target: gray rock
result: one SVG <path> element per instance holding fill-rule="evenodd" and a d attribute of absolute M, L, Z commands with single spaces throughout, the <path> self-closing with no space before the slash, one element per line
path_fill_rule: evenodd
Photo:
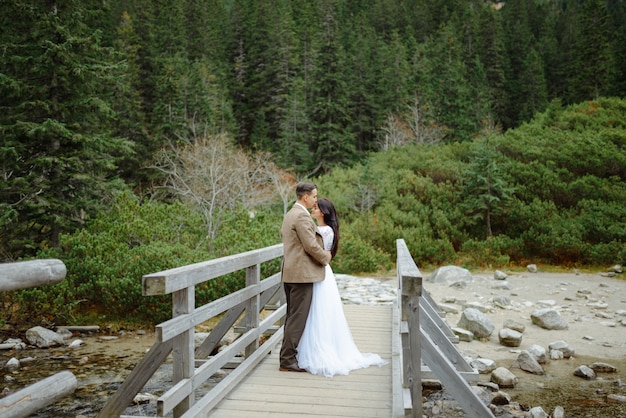
<path fill-rule="evenodd" d="M 40 326 L 36 326 L 26 331 L 25 335 L 27 339 L 31 345 L 35 345 L 41 348 L 51 347 L 58 345 L 63 345 L 64 341 L 63 337 L 57 333 L 53 331 Z"/>
<path fill-rule="evenodd" d="M 574 376 L 581 377 L 587 380 L 594 380 L 596 377 L 596 373 L 590 368 L 584 365 L 580 365 L 582 366 L 577 367 L 574 372 Z"/>
<path fill-rule="evenodd" d="M 522 335 L 520 332 L 513 330 L 509 328 L 504 328 L 500 330 L 498 335 L 500 344 L 509 347 L 520 347 L 522 340 Z"/>
<path fill-rule="evenodd" d="M 509 297 L 505 296 L 498 296 L 493 298 L 492 303 L 496 306 L 502 308 L 510 307 L 511 305 L 511 300 Z"/>
<path fill-rule="evenodd" d="M 556 406 L 552 415 L 552 418 L 565 418 L 565 412 L 563 408 L 564 407 L 558 406 L 557 407 Z"/>
<path fill-rule="evenodd" d="M 482 358 L 478 358 L 470 361 L 469 363 L 471 367 L 477 370 L 479 374 L 485 374 L 490 373 L 496 369 L 496 364 L 494 360 Z"/>
<path fill-rule="evenodd" d="M 484 305 L 479 302 L 469 302 L 464 305 L 464 309 L 466 309 L 471 308 L 476 309 L 483 313 L 487 313 L 491 310 L 486 306 Z"/>
<path fill-rule="evenodd" d="M 553 360 L 561 360 L 564 358 L 563 353 L 562 351 L 558 350 L 550 350 L 550 359 Z"/>
<path fill-rule="evenodd" d="M 507 393 L 506 392 L 498 391 L 499 392 L 495 393 L 492 399 L 491 403 L 495 405 L 506 405 L 510 404 L 511 400 L 511 396 Z"/>
<path fill-rule="evenodd" d="M 458 322 L 457 326 L 470 331 L 473 333 L 475 338 L 485 338 L 490 336 L 493 332 L 495 328 L 493 323 L 488 316 L 476 309 L 469 308 L 464 310 Z"/>
<path fill-rule="evenodd" d="M 535 360 L 540 364 L 545 364 L 546 362 L 547 356 L 546 349 L 540 345 L 534 344 L 529 348 L 528 352 L 535 358 Z"/>
<path fill-rule="evenodd" d="M 506 280 L 508 276 L 507 275 L 507 274 L 499 270 L 495 270 L 494 275 L 494 279 L 497 280 Z"/>
<path fill-rule="evenodd" d="M 498 282 L 492 286 L 492 289 L 499 290 L 510 290 L 513 288 L 512 287 L 508 281 L 500 281 Z"/>
<path fill-rule="evenodd" d="M 462 328 L 455 327 L 451 327 L 451 331 L 452 330 L 454 334 L 458 336 L 460 341 L 470 342 L 474 340 L 474 335 L 472 332 Z"/>
<path fill-rule="evenodd" d="M 534 407 L 529 410 L 524 416 L 528 418 L 548 418 L 548 414 L 544 411 L 542 407 L 538 406 L 539 407 Z"/>
<path fill-rule="evenodd" d="M 556 310 L 549 308 L 542 309 L 536 310 L 531 313 L 531 317 L 532 323 L 541 327 L 545 329 L 552 330 L 561 330 L 568 329 L 568 324 L 560 315 Z"/>
<path fill-rule="evenodd" d="M 541 366 L 537 361 L 532 354 L 525 350 L 522 350 L 515 361 L 511 367 L 515 367 L 530 373 L 537 375 L 543 375 L 546 373 Z"/>
<path fill-rule="evenodd" d="M 617 368 L 614 366 L 607 363 L 599 362 L 595 362 L 587 366 L 590 368 L 595 372 L 598 373 L 613 373 L 617 372 Z"/>
<path fill-rule="evenodd" d="M 468 282 L 460 280 L 450 284 L 449 287 L 459 289 L 463 289 L 467 288 L 468 284 Z"/>
<path fill-rule="evenodd" d="M 499 387 L 508 387 L 513 388 L 518 382 L 517 377 L 509 370 L 503 367 L 498 367 L 491 373 L 490 381 L 499 385 Z"/>
<path fill-rule="evenodd" d="M 600 301 L 596 302 L 592 302 L 585 305 L 593 309 L 606 309 L 608 308 L 608 304 L 604 302 Z"/>
<path fill-rule="evenodd" d="M 537 273 L 538 270 L 536 265 L 534 264 L 530 264 L 526 266 L 528 267 L 527 268 L 528 272 L 533 273 Z"/>
<path fill-rule="evenodd" d="M 557 341 L 550 343 L 548 347 L 550 351 L 552 351 L 556 350 L 562 352 L 563 356 L 563 358 L 569 358 L 573 356 L 575 352 L 575 350 L 568 345 L 565 341 L 559 340 L 561 341 Z"/>
<path fill-rule="evenodd" d="M 10 359 L 9 359 L 5 365 L 5 366 L 8 370 L 13 371 L 19 368 L 20 366 L 20 361 L 17 359 L 13 357 Z"/>
<path fill-rule="evenodd" d="M 434 271 L 429 280 L 435 283 L 452 284 L 460 281 L 467 282 L 473 282 L 474 279 L 469 270 L 460 267 L 454 266 L 443 266 Z"/>
<path fill-rule="evenodd" d="M 69 344 L 68 348 L 73 349 L 81 347 L 84 343 L 82 340 L 78 339 L 77 339 L 73 341 Z"/>
<path fill-rule="evenodd" d="M 503 325 L 504 328 L 509 328 L 519 332 L 522 333 L 525 331 L 525 326 L 521 323 L 511 319 L 506 319 Z"/>

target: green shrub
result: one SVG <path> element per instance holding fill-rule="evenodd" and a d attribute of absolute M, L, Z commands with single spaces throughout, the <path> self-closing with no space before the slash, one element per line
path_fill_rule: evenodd
<path fill-rule="evenodd" d="M 56 285 L 19 291 L 19 303 L 22 310 L 35 319 L 43 317 L 57 323 L 85 320 L 97 321 L 120 320 L 154 323 L 159 323 L 171 317 L 171 296 L 142 296 L 141 284 L 143 275 L 279 243 L 276 237 L 277 217 L 260 214 L 253 218 L 245 211 L 234 212 L 219 239 L 214 243 L 215 253 L 210 253 L 201 216 L 179 203 L 139 202 L 136 198 L 127 194 L 119 197 L 109 211 L 102 213 L 82 231 L 61 237 L 61 247 L 40 252 L 37 258 L 59 258 L 67 266 L 67 278 Z M 196 288 L 196 305 L 204 304 L 241 288 L 246 281 L 243 270 L 203 284 Z M 278 271 L 279 261 L 275 260 L 262 266 L 262 277 Z"/>
<path fill-rule="evenodd" d="M 337 273 L 347 273 L 352 274 L 377 272 L 383 270 L 389 270 L 393 265 L 389 255 L 377 249 L 359 237 L 348 232 L 346 233 L 342 232 L 342 237 L 339 251 L 332 263 L 333 271 Z"/>
<path fill-rule="evenodd" d="M 469 259 L 474 266 L 483 267 L 495 268 L 507 265 L 510 261 L 510 257 L 507 253 L 515 246 L 514 242 L 509 237 L 503 236 L 494 236 L 484 240 L 468 240 L 462 245 L 460 257 Z"/>

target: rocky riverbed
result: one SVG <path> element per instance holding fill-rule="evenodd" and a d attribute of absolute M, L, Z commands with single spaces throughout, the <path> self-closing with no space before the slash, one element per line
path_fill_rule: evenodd
<path fill-rule="evenodd" d="M 521 412 L 539 406 L 551 415 L 559 405 L 567 417 L 626 417 L 626 405 L 619 396 L 626 396 L 626 325 L 626 280 L 599 273 L 539 273 L 523 272 L 504 272 L 505 278 L 495 278 L 494 272 L 470 273 L 471 279 L 464 284 L 429 281 L 431 274 L 424 272 L 424 287 L 447 312 L 445 320 L 450 327 L 457 327 L 465 307 L 481 308 L 494 325 L 494 332 L 487 337 L 459 342 L 458 347 L 467 359 L 492 360 L 495 366 L 508 369 L 518 378 L 515 387 L 504 389 L 512 404 L 518 404 Z M 0 351 L 0 365 L 4 365 L 12 358 L 23 360 L 17 369 L 2 368 L 4 393 L 17 390 L 61 370 L 70 370 L 77 376 L 78 386 L 76 392 L 32 416 L 68 418 L 95 416 L 100 409 L 154 342 L 152 331 L 137 330 L 114 332 L 102 329 L 97 332 L 74 333 L 67 345 L 49 348 L 4 349 Z M 392 304 L 396 296 L 396 278 L 373 278 L 336 275 L 344 303 L 369 304 Z M 521 353 L 535 345 L 547 348 L 553 341 L 565 341 L 575 353 L 568 358 L 549 360 L 541 364 L 544 374 L 538 375 L 511 367 Z M 435 417 L 465 417 L 450 395 L 433 384 L 425 389 L 424 414 Z M 125 412 L 136 415 L 155 415 L 150 395 L 161 393 L 169 376 L 166 364 L 144 390 L 148 394 Z M 569 327 L 561 330 L 546 330 L 532 323 L 531 315 L 535 310 L 546 307 L 556 310 Z M 524 326 L 519 347 L 502 346 L 498 334 L 508 319 Z M 617 369 L 612 373 L 599 372 L 594 380 L 573 375 L 577 367 L 598 362 L 609 363 Z M 491 372 L 480 374 L 480 389 L 491 394 Z M 69 342 L 81 340 L 74 348 L 69 348 Z M 219 374 L 209 384 L 219 381 Z M 612 401 L 609 394 L 619 397 Z"/>

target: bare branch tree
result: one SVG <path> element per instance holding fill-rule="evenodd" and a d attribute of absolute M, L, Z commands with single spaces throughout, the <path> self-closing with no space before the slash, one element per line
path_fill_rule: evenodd
<path fill-rule="evenodd" d="M 441 142 L 444 134 L 444 128 L 438 125 L 435 121 L 428 117 L 428 110 L 427 106 L 421 106 L 418 99 L 415 98 L 413 104 L 408 105 L 406 113 L 398 115 L 391 114 L 387 116 L 385 123 L 381 128 L 382 134 L 379 143 L 382 150 L 386 150 L 392 147 L 404 146 L 411 143 L 418 144 L 437 144 Z"/>
<path fill-rule="evenodd" d="M 278 193 L 284 203 L 287 198 L 287 187 L 292 188 L 292 176 L 278 168 L 272 161 L 269 153 L 257 152 L 252 155 L 233 145 L 226 134 L 209 135 L 205 134 L 192 140 L 180 139 L 178 145 L 171 144 L 167 150 L 163 150 L 155 168 L 165 174 L 166 182 L 164 187 L 172 191 L 184 201 L 198 208 L 204 217 L 208 239 L 213 240 L 218 236 L 220 228 L 229 213 L 239 207 L 244 208 L 251 212 L 259 206 L 274 202 Z"/>

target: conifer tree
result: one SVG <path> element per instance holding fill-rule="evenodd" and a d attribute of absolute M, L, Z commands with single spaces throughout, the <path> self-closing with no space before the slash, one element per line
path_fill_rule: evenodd
<path fill-rule="evenodd" d="M 350 124 L 348 112 L 348 94 L 344 77 L 345 55 L 340 41 L 337 17 L 337 6 L 335 0 L 323 0 L 322 5 L 322 26 L 320 36 L 320 48 L 318 52 L 315 71 L 311 116 L 311 125 L 312 137 L 314 141 L 312 150 L 316 158 L 317 167 L 312 168 L 311 173 L 327 172 L 334 166 L 354 162 L 356 150 L 353 135 L 349 132 Z"/>
<path fill-rule="evenodd" d="M 119 156 L 131 152 L 130 143 L 110 135 L 113 111 L 106 99 L 110 97 L 109 86 L 115 85 L 117 72 L 111 52 L 100 45 L 100 33 L 88 28 L 82 18 L 95 10 L 88 10 L 82 2 L 70 0 L 62 3 L 31 4 L 15 1 L 3 5 L 1 39 L 5 49 L 4 58 L 0 62 L 0 82 L 3 93 L 0 97 L 0 134 L 4 143 L 0 151 L 0 166 L 3 170 L 0 191 L 3 247 L 11 247 L 14 256 L 24 256 L 42 245 L 57 246 L 61 232 L 71 231 L 83 224 L 101 205 L 111 189 L 120 187 L 113 179 Z"/>
<path fill-rule="evenodd" d="M 613 64 L 608 32 L 609 19 L 605 0 L 587 0 L 581 3 L 576 25 L 577 29 L 575 48 L 575 59 L 571 83 L 573 94 L 572 101 L 577 102 L 588 100 L 596 100 L 602 95 L 608 95 L 612 94 L 611 87 Z"/>

